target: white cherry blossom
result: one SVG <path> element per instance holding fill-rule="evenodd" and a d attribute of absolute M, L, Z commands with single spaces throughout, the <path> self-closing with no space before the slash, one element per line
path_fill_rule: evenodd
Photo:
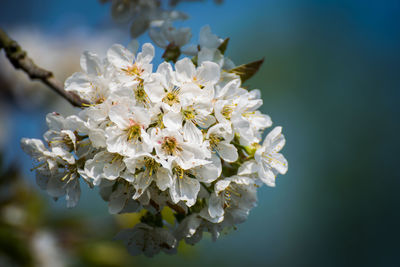
<path fill-rule="evenodd" d="M 256 161 L 258 164 L 258 173 L 259 177 L 263 182 L 269 186 L 275 186 L 275 178 L 278 173 L 282 174 L 286 173 L 288 169 L 288 165 L 287 161 L 282 154 L 279 153 L 285 144 L 285 139 L 282 133 L 281 134 L 282 128 L 280 127 L 275 127 L 267 136 L 264 141 L 262 145 L 256 152 L 254 156 Z"/>
<path fill-rule="evenodd" d="M 168 45 L 172 49 L 179 49 L 179 51 L 185 54 L 194 56 L 197 52 L 197 47 L 194 45 L 187 45 L 190 40 L 192 36 L 191 29 L 187 27 L 180 28 L 178 29 L 172 26 L 172 21 L 165 21 L 159 28 L 154 27 L 149 30 L 149 35 L 156 45 L 164 49 L 168 49 Z"/>
<path fill-rule="evenodd" d="M 245 221 L 257 202 L 257 190 L 261 185 L 275 186 L 276 175 L 287 173 L 287 161 L 280 152 L 286 142 L 280 127 L 274 128 L 261 144 L 263 131 L 272 125 L 271 118 L 259 110 L 263 103 L 260 90 L 249 90 L 242 85 L 240 74 L 229 71 L 234 65 L 224 54 L 220 47 L 224 40 L 211 33 L 210 27 L 201 29 L 198 47 L 193 50 L 193 58 L 184 57 L 173 64 L 163 61 L 153 73 L 154 47 L 150 44 L 143 44 L 141 52 L 136 53 L 138 42 L 132 42 L 129 49 L 119 44 L 112 45 L 105 60 L 90 52 L 84 52 L 81 58 L 82 72 L 73 74 L 65 83 L 66 90 L 77 94 L 89 103 L 74 114 L 66 117 L 54 112 L 47 115 L 46 120 L 49 129 L 43 135 L 45 142 L 38 139 L 21 139 L 22 149 L 35 160 L 36 180 L 40 188 L 56 199 L 65 196 L 68 208 L 75 206 L 80 198 L 82 181 L 99 189 L 99 194 L 108 204 L 108 213 L 115 214 L 147 211 L 133 228 L 124 230 L 116 237 L 123 241 L 132 255 L 143 253 L 149 257 L 160 252 L 175 253 L 180 240 L 193 245 L 201 240 L 204 232 L 210 232 L 215 241 L 221 232 Z M 170 49 L 173 44 L 183 52 L 191 36 L 190 29 L 174 29 L 171 23 L 162 21 L 150 32 L 157 45 Z M 164 209 L 172 209 L 174 221 L 169 223 L 163 217 Z"/>

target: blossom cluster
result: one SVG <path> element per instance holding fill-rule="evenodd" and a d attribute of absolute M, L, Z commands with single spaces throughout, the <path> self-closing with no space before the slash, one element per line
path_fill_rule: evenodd
<path fill-rule="evenodd" d="M 111 14 L 114 20 L 121 22 L 131 22 L 130 32 L 132 37 L 136 38 L 152 27 L 161 25 L 163 22 L 167 21 L 184 20 L 188 18 L 188 15 L 175 9 L 176 5 L 182 2 L 199 2 L 203 0 L 172 0 L 168 1 L 156 0 L 100 0 L 100 2 L 111 2 Z M 220 4 L 223 0 L 214 0 L 214 2 Z"/>
<path fill-rule="evenodd" d="M 124 230 L 116 236 L 125 242 L 130 252 L 135 255 L 141 253 L 151 256 L 162 250 L 168 253 L 174 253 L 180 240 L 193 244 L 200 240 L 204 231 L 211 233 L 214 239 L 225 229 L 245 221 L 251 209 L 256 206 L 258 188 L 263 184 L 274 187 L 277 174 L 287 172 L 287 161 L 280 152 L 285 143 L 280 127 L 275 127 L 262 142 L 262 132 L 273 124 L 270 117 L 259 111 L 262 101 L 259 90 L 247 90 L 242 85 L 244 67 L 236 67 L 224 54 L 228 42 L 211 33 L 209 26 L 201 29 L 197 51 L 191 51 L 194 56 L 173 60 L 174 65 L 164 60 L 153 72 L 152 62 L 155 52 L 154 46 L 146 42 L 138 53 L 138 43 L 133 41 L 128 48 L 118 44 L 113 45 L 107 52 L 107 57 L 102 59 L 92 52 L 84 52 L 80 62 L 83 71 L 72 75 L 65 83 L 66 90 L 77 94 L 89 103 L 75 115 L 64 117 L 57 113 L 48 114 L 46 119 L 49 129 L 44 135 L 44 141 L 37 139 L 25 139 L 21 141 L 23 149 L 37 161 L 36 176 L 38 185 L 54 198 L 65 197 L 69 208 L 79 203 L 81 181 L 92 187 L 99 187 L 99 192 L 108 205 L 110 214 L 148 211 L 133 229 Z M 167 49 L 171 43 L 180 48 L 188 43 L 188 31 L 175 29 L 169 24 L 152 33 L 152 38 Z M 165 208 L 171 209 L 175 216 L 175 223 L 169 224 L 162 218 L 161 211 Z"/>

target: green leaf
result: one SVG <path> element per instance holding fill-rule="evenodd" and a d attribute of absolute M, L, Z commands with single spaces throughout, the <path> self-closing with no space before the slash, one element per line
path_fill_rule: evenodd
<path fill-rule="evenodd" d="M 241 65 L 230 70 L 228 72 L 237 74 L 238 75 L 239 75 L 242 82 L 243 83 L 247 80 L 251 78 L 260 68 L 264 61 L 264 59 L 262 59 L 257 61 L 256 61 Z"/>
<path fill-rule="evenodd" d="M 229 37 L 227 38 L 222 42 L 218 48 L 218 49 L 221 53 L 222 54 L 224 55 L 228 45 L 230 39 Z"/>

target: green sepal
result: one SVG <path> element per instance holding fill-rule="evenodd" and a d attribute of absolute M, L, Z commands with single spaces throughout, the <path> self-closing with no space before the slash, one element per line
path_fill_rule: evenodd
<path fill-rule="evenodd" d="M 229 37 L 227 38 L 219 45 L 218 50 L 222 53 L 220 54 L 224 55 L 228 45 L 230 39 Z"/>
<path fill-rule="evenodd" d="M 170 43 L 167 47 L 163 55 L 162 56 L 163 60 L 164 58 L 166 62 L 171 61 L 174 63 L 176 62 L 181 54 L 180 48 L 172 43 Z"/>

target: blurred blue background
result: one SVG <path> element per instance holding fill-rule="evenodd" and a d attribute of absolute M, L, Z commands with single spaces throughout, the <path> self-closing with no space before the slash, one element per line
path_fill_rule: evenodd
<path fill-rule="evenodd" d="M 283 126 L 287 142 L 283 152 L 290 164 L 287 175 L 278 177 L 276 188 L 263 187 L 259 192 L 259 203 L 246 222 L 214 243 L 207 237 L 192 249 L 174 256 L 160 255 L 151 260 L 141 257 L 130 257 L 131 263 L 146 266 L 157 264 L 169 265 L 218 266 L 399 266 L 400 184 L 399 165 L 400 95 L 400 1 L 383 1 L 251 0 L 225 0 L 221 6 L 209 1 L 181 4 L 176 8 L 190 15 L 190 19 L 177 25 L 191 26 L 195 42 L 202 25 L 209 24 L 214 32 L 221 37 L 231 37 L 227 55 L 238 65 L 265 57 L 265 62 L 258 74 L 246 83 L 250 88 L 261 88 L 264 101 L 262 111 L 272 117 L 274 124 Z M 79 1 L 25 0 L 13 1 L 3 0 L 0 5 L 0 26 L 5 29 L 26 28 L 42 31 L 61 40 L 77 31 L 90 40 L 92 35 L 100 36 L 104 31 L 116 33 L 108 43 L 129 43 L 129 25 L 117 25 L 110 17 L 110 5 L 102 5 L 96 0 Z M 29 170 L 32 166 L 31 160 L 20 150 L 19 141 L 21 137 L 40 137 L 45 131 L 45 113 L 59 111 L 57 107 L 44 105 L 28 110 L 8 100 L 2 102 L 4 118 L 0 124 L 3 129 L 7 128 L 8 140 L 3 146 L 3 154 L 7 165 L 17 160 L 22 171 L 33 188 L 39 190 L 34 181 L 34 176 Z M 104 221 L 110 220 L 106 206 L 95 192 L 86 190 L 76 210 L 67 210 L 63 202 L 53 203 L 50 198 L 45 197 L 56 213 L 81 214 Z M 92 50 L 88 43 L 82 46 L 75 60 L 83 50 Z M 158 49 L 155 62 L 160 63 L 162 51 Z M 146 33 L 138 41 L 150 41 Z"/>

